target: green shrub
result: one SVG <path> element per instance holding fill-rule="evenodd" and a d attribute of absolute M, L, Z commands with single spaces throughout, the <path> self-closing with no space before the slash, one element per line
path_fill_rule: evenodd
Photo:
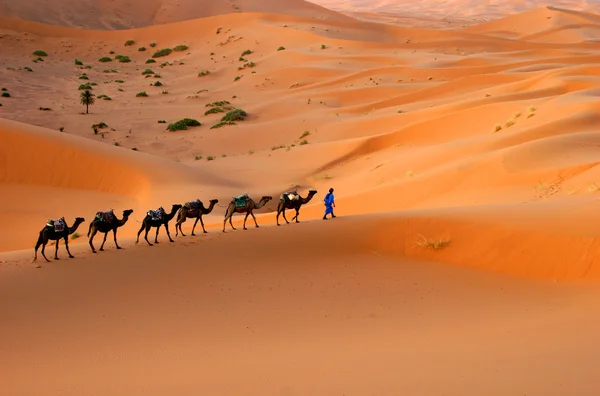
<path fill-rule="evenodd" d="M 151 59 L 147 59 L 145 63 L 148 64 L 152 63 L 156 63 L 156 60 L 149 58 Z"/>
<path fill-rule="evenodd" d="M 153 42 L 148 45 L 153 48 L 157 45 L 155 44 L 157 43 Z"/>
<path fill-rule="evenodd" d="M 230 102 L 226 100 L 221 100 L 223 101 L 217 101 L 210 103 L 206 104 L 205 107 L 211 107 L 222 106 L 229 105 L 230 103 Z"/>
<path fill-rule="evenodd" d="M 157 87 L 164 85 L 159 81 L 154 81 L 156 82 L 150 85 Z"/>
<path fill-rule="evenodd" d="M 230 121 L 239 121 L 243 120 L 247 117 L 247 113 L 244 110 L 240 109 L 236 109 L 228 112 L 222 117 L 221 121 L 229 122 Z"/>
<path fill-rule="evenodd" d="M 5 97 L 7 98 L 11 97 L 10 93 L 5 91 L 3 93 L 2 91 L 1 97 Z"/>
<path fill-rule="evenodd" d="M 137 92 L 136 97 L 148 97 L 148 94 L 144 91 L 138 93 Z"/>
<path fill-rule="evenodd" d="M 25 66 L 27 67 L 24 67 L 24 70 L 26 70 L 30 72 L 34 71 L 29 67 Z"/>
<path fill-rule="evenodd" d="M 281 46 L 276 50 L 278 51 L 285 50 L 285 47 Z"/>
<path fill-rule="evenodd" d="M 174 46 L 173 51 L 175 51 L 179 52 L 187 50 L 189 47 L 185 45 L 179 45 L 175 47 Z"/>
<path fill-rule="evenodd" d="M 243 56 L 252 54 L 252 51 L 248 49 L 244 51 L 241 55 L 242 58 Z"/>
<path fill-rule="evenodd" d="M 79 66 L 83 65 L 83 62 L 77 59 L 74 60 L 75 65 L 79 65 Z"/>
<path fill-rule="evenodd" d="M 172 49 L 168 48 L 164 48 L 155 52 L 152 56 L 152 58 L 164 57 L 172 53 Z"/>
<path fill-rule="evenodd" d="M 166 120 L 158 120 L 158 123 L 166 123 Z"/>
<path fill-rule="evenodd" d="M 147 50 L 146 49 L 145 47 L 141 47 L 137 49 L 139 50 L 138 51 L 142 52 Z"/>
<path fill-rule="evenodd" d="M 94 129 L 99 129 L 106 128 L 109 126 L 104 122 L 99 122 L 101 123 L 93 124 L 91 128 Z"/>
<path fill-rule="evenodd" d="M 118 55 L 114 57 L 120 62 L 123 63 L 127 63 L 131 62 L 130 58 L 127 56 L 122 55 Z"/>
<path fill-rule="evenodd" d="M 180 130 L 187 130 L 189 126 L 190 127 L 199 126 L 201 125 L 201 123 L 194 119 L 189 118 L 185 118 L 183 119 L 178 121 L 174 123 L 172 123 L 167 126 L 167 130 L 168 130 L 172 132 Z"/>
<path fill-rule="evenodd" d="M 211 73 L 210 72 L 209 70 L 203 70 L 199 72 L 198 75 L 200 77 L 205 76 Z"/>
<path fill-rule="evenodd" d="M 155 73 L 150 69 L 146 69 L 140 74 L 144 75 L 148 75 L 153 74 Z"/>
<path fill-rule="evenodd" d="M 204 113 L 205 116 L 211 114 L 221 113 L 225 111 L 220 107 L 214 107 L 212 108 L 211 108 Z"/>
<path fill-rule="evenodd" d="M 82 75 L 77 78 L 84 80 L 89 80 L 89 77 L 85 74 Z"/>
<path fill-rule="evenodd" d="M 226 125 L 236 125 L 236 123 L 232 121 L 222 121 L 212 126 L 210 129 L 214 129 L 219 128 Z"/>
<path fill-rule="evenodd" d="M 136 42 L 133 40 L 127 40 L 124 45 L 126 46 L 130 46 L 134 44 Z"/>
<path fill-rule="evenodd" d="M 101 58 L 98 60 L 101 62 L 111 62 L 112 60 L 112 58 L 106 56 Z"/>
<path fill-rule="evenodd" d="M 85 84 L 83 84 L 79 86 L 78 90 L 92 90 L 93 88 L 91 84 L 89 83 Z"/>
<path fill-rule="evenodd" d="M 115 82 L 120 83 L 124 83 L 124 80 L 115 80 Z"/>
<path fill-rule="evenodd" d="M 37 50 L 33 52 L 33 55 L 41 57 L 42 56 L 48 56 L 48 55 L 45 51 L 39 50 Z"/>

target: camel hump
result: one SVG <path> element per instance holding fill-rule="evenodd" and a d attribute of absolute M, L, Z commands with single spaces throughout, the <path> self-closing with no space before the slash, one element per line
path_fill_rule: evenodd
<path fill-rule="evenodd" d="M 149 210 L 147 213 L 148 217 L 149 215 L 153 221 L 158 221 L 162 220 L 163 216 L 165 213 L 164 208 L 160 207 L 156 210 Z"/>
<path fill-rule="evenodd" d="M 249 198 L 247 192 L 236 197 L 233 197 L 233 199 L 236 205 L 236 207 L 245 207 Z"/>
<path fill-rule="evenodd" d="M 106 222 L 112 222 L 115 218 L 113 209 L 108 210 L 110 211 L 98 211 L 95 216 L 96 220 L 98 220 Z"/>
<path fill-rule="evenodd" d="M 281 194 L 280 199 L 285 201 L 286 202 L 294 201 L 299 199 L 300 197 L 296 190 L 292 191 L 288 191 Z"/>

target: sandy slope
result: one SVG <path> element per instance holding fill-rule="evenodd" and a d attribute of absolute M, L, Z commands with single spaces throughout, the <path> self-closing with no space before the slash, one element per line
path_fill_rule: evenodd
<path fill-rule="evenodd" d="M 11 228 L 0 240 L 0 311 L 4 324 L 0 332 L 0 352 L 11 375 L 5 385 L 11 394 L 217 394 L 332 395 L 417 393 L 425 395 L 598 394 L 595 368 L 600 356 L 594 342 L 600 324 L 594 312 L 600 298 L 595 288 L 600 277 L 598 235 L 600 178 L 598 149 L 600 145 L 598 15 L 542 8 L 468 28 L 448 31 L 373 24 L 315 12 L 308 16 L 256 12 L 238 13 L 122 31 L 80 30 L 3 17 L 0 32 L 0 84 L 11 97 L 0 97 L 0 215 Z M 92 254 L 84 237 L 70 241 L 75 258 L 70 260 L 61 245 L 58 262 L 30 262 L 37 234 L 48 218 L 87 218 L 78 234 L 84 236 L 96 210 L 134 208 L 132 219 L 119 230 L 120 252 L 109 239 L 104 253 Z M 220 201 L 205 219 L 209 233 L 177 238 L 170 244 L 162 230 L 158 247 L 134 243 L 144 211 L 196 199 Z M 269 194 L 276 199 L 256 212 L 260 228 L 221 232 L 224 208 L 232 196 L 246 192 L 256 199 Z M 275 227 L 275 210 L 279 194 L 290 188 L 320 192 L 301 210 L 301 223 Z M 213 129 L 224 113 L 206 114 L 208 104 L 223 100 L 248 113 L 246 120 Z M 338 219 L 323 222 L 321 201 L 329 187 L 335 187 Z M 112 100 L 97 100 L 87 115 L 79 101 L 79 84 L 93 83 L 92 91 Z M 203 124 L 184 131 L 166 132 L 165 126 L 188 116 Z M 184 44 L 189 47 L 145 64 L 156 50 Z M 37 49 L 49 53 L 41 60 L 31 54 Z M 127 55 L 132 62 L 120 63 L 114 56 Z M 95 135 L 91 124 L 106 123 Z"/>

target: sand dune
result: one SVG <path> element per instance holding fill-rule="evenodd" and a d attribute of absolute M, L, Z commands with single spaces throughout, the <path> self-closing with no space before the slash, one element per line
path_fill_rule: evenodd
<path fill-rule="evenodd" d="M 72 3 L 6 2 L 0 7 L 0 189 L 0 214 L 6 225 L 0 243 L 1 354 L 10 377 L 2 383 L 11 395 L 199 394 L 297 395 L 370 394 L 493 394 L 596 395 L 599 389 L 594 370 L 600 357 L 593 344 L 600 325 L 594 314 L 599 298 L 598 221 L 600 119 L 597 34 L 600 19 L 591 7 L 530 9 L 533 2 L 507 3 L 496 12 L 524 11 L 481 23 L 496 11 L 464 1 L 443 29 L 433 29 L 436 17 L 456 2 L 440 5 L 413 27 L 358 21 L 338 13 L 395 12 L 392 2 L 328 3 L 336 12 L 304 2 L 208 1 L 204 2 L 150 2 L 134 13 L 136 1 L 73 7 Z M 203 219 L 209 233 L 189 236 L 194 219 L 184 222 L 185 236 L 175 236 L 175 220 L 169 223 L 173 244 L 161 229 L 158 246 L 134 242 L 146 211 L 198 199 L 220 201 Z M 69 260 L 61 242 L 58 261 L 31 261 L 33 246 L 47 219 L 64 216 L 70 225 L 76 216 L 87 219 L 69 243 L 75 258 Z M 85 235 L 96 211 L 134 209 L 134 213 L 118 233 L 122 250 L 116 250 L 110 234 L 104 252 L 91 253 Z M 313 188 L 319 192 L 300 210 L 300 223 L 275 225 L 279 194 L 292 188 L 304 196 Z M 241 214 L 221 233 L 227 203 L 244 191 L 257 201 L 266 194 L 275 198 L 255 212 L 259 228 Z M 335 187 L 337 219 L 322 221 L 324 195 Z M 202 124 L 170 132 L 167 126 L 189 117 Z M 84 88 L 97 95 L 88 112 L 79 99 Z M 247 113 L 233 124 L 219 124 L 232 109 Z"/>

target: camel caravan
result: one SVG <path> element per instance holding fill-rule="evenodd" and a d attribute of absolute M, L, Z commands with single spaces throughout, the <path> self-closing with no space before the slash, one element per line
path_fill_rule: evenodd
<path fill-rule="evenodd" d="M 154 245 L 148 240 L 148 233 L 152 228 L 156 228 L 154 243 L 158 243 L 159 229 L 164 226 L 170 242 L 174 242 L 169 231 L 169 222 L 177 215 L 175 226 L 176 235 L 186 236 L 183 232 L 181 226 L 188 218 L 195 219 L 191 233 L 192 237 L 199 220 L 204 234 L 207 233 L 202 219 L 203 215 L 210 214 L 217 203 L 218 199 L 211 199 L 207 208 L 199 198 L 183 205 L 173 204 L 171 210 L 168 214 L 162 206 L 155 210 L 147 210 L 137 235 L 136 244 L 139 243 L 140 235 L 144 231 L 144 238 L 150 247 Z M 56 241 L 54 259 L 59 261 L 58 254 L 59 241 L 64 240 L 65 248 L 70 258 L 74 258 L 69 249 L 68 241 L 69 235 L 75 233 L 79 226 L 85 219 L 77 216 L 72 226 L 68 226 L 64 217 L 55 220 L 50 219 L 39 233 L 39 237 L 35 246 L 33 262 L 37 260 L 38 248 L 42 246 L 41 253 L 46 261 L 50 261 L 45 255 L 45 247 L 50 240 Z M 108 233 L 112 231 L 114 242 L 116 249 L 121 249 L 117 241 L 117 232 L 119 228 L 126 224 L 134 210 L 128 209 L 123 211 L 121 219 L 117 218 L 114 209 L 104 212 L 100 211 L 96 213 L 88 228 L 89 245 L 93 253 L 97 252 L 93 244 L 93 239 L 98 232 L 103 233 L 104 237 L 99 250 L 103 252 Z M 251 215 L 256 227 L 259 227 L 253 211 L 261 208 L 273 198 L 269 196 L 263 196 L 257 203 L 245 193 L 232 199 L 227 207 L 223 224 L 223 233 L 228 220 L 232 229 L 236 230 L 232 223 L 232 218 L 235 213 L 245 213 L 243 229 L 247 231 L 246 224 L 247 217 Z M 285 210 L 295 210 L 295 214 L 291 221 L 299 222 L 298 217 L 301 206 L 309 202 L 318 191 L 312 189 L 304 199 L 295 190 L 286 192 L 280 195 L 276 216 L 276 224 L 280 227 L 279 218 L 281 214 L 288 225 L 289 223 L 285 215 Z"/>

